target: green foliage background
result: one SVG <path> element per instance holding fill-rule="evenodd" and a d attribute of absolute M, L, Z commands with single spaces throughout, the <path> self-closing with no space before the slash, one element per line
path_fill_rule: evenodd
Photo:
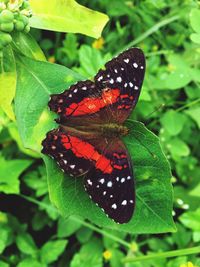
<path fill-rule="evenodd" d="M 195 266 L 200 266 L 199 250 L 189 256 L 176 250 L 200 246 L 200 169 L 199 164 L 200 154 L 199 149 L 200 105 L 200 13 L 198 1 L 188 0 L 124 1 L 126 0 L 78 1 L 83 5 L 108 15 L 110 20 L 104 29 L 101 39 L 96 41 L 91 37 L 98 37 L 108 17 L 99 13 L 91 14 L 71 0 L 72 6 L 83 11 L 81 19 L 69 29 L 69 17 L 63 18 L 55 25 L 50 8 L 40 7 L 48 21 L 41 21 L 41 13 L 35 1 L 31 0 L 32 7 L 38 15 L 30 21 L 31 27 L 56 30 L 57 32 L 32 29 L 30 34 L 12 33 L 13 43 L 4 49 L 4 56 L 1 63 L 5 71 L 0 74 L 0 142 L 2 150 L 0 156 L 0 267 L 16 266 L 21 267 L 70 266 L 153 267 L 184 267 L 189 260 Z M 141 96 L 131 119 L 140 121 L 159 137 L 161 145 L 172 168 L 172 179 L 166 159 L 160 149 L 158 141 L 141 123 L 132 122 L 131 139 L 129 149 L 134 162 L 138 186 L 138 194 L 142 196 L 141 201 L 149 200 L 148 207 L 153 208 L 152 212 L 146 213 L 143 205 L 138 204 L 136 214 L 130 225 L 117 227 L 105 218 L 98 208 L 93 208 L 85 195 L 81 195 L 79 201 L 67 205 L 73 196 L 74 183 L 62 175 L 51 160 L 45 158 L 47 171 L 39 153 L 42 139 L 47 131 L 56 126 L 52 119 L 56 117 L 46 109 L 49 94 L 59 92 L 76 80 L 92 77 L 104 63 L 118 53 L 131 46 L 138 46 L 142 48 L 147 58 L 147 70 Z M 173 215 L 177 229 L 176 233 L 171 217 L 171 196 L 170 177 L 174 188 L 174 208 Z M 155 164 L 150 154 L 145 151 L 146 146 L 157 156 L 157 171 L 151 171 L 149 167 Z M 156 258 L 160 253 L 174 249 L 176 257 L 171 259 L 164 257 Z M 146 253 L 153 254 L 152 260 L 133 262 Z M 69 5 L 60 14 L 59 5 L 53 16 L 69 13 Z M 51 200 L 66 218 L 60 215 L 57 209 L 49 202 L 49 187 Z M 61 31 L 79 32 L 89 36 L 71 33 L 65 34 Z M 103 229 L 82 219 L 88 218 Z M 154 203 L 166 203 L 159 209 Z M 46 61 L 60 64 L 64 66 L 52 65 Z M 83 20 L 91 27 L 81 25 Z M 10 104 L 15 94 L 14 106 Z M 150 234 L 163 232 L 174 232 L 162 234 Z M 126 257 L 133 259 L 126 263 Z M 80 13 L 74 12 L 75 18 Z M 138 137 L 141 142 L 137 147 Z M 93 24 L 100 26 L 94 29 Z M 145 172 L 147 166 L 150 173 Z M 15 95 L 16 77 L 17 89 Z M 151 179 L 152 174 L 156 182 Z"/>

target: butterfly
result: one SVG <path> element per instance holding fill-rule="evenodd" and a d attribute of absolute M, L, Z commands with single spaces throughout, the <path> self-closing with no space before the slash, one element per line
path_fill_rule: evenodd
<path fill-rule="evenodd" d="M 128 133 L 129 129 L 123 124 L 135 107 L 139 97 L 144 77 L 145 69 L 145 58 L 143 52 L 138 48 L 131 48 L 123 52 L 105 64 L 105 68 L 99 70 L 93 80 L 80 81 L 70 86 L 70 88 L 62 93 L 52 95 L 48 104 L 51 111 L 58 114 L 56 121 L 59 125 L 59 127 L 47 133 L 46 137 L 42 142 L 42 153 L 49 155 L 57 162 L 63 172 L 75 177 L 83 176 L 85 189 L 91 199 L 106 213 L 108 217 L 121 224 L 126 223 L 132 218 L 135 205 L 135 192 L 133 168 L 129 154 L 127 149 L 121 138 Z"/>

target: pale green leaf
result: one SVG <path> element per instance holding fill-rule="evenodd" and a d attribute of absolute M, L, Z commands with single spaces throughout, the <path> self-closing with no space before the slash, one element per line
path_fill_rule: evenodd
<path fill-rule="evenodd" d="M 66 32 L 81 33 L 93 37 L 97 38 L 101 36 L 101 33 L 104 27 L 108 20 L 107 15 L 89 9 L 83 6 L 79 5 L 76 1 L 72 0 L 59 0 L 61 1 L 54 0 L 48 1 L 50 0 L 29 0 L 33 12 L 33 16 L 30 20 L 30 26 L 37 28 L 62 32 Z"/>
<path fill-rule="evenodd" d="M 186 212 L 179 217 L 179 218 L 183 225 L 187 226 L 186 227 L 191 229 L 195 231 L 200 231 L 200 208 L 195 211 L 190 211 Z"/>
<path fill-rule="evenodd" d="M 190 35 L 190 39 L 195 43 L 200 44 L 200 33 L 193 33 Z"/>
<path fill-rule="evenodd" d="M 182 130 L 184 126 L 185 120 L 185 115 L 169 109 L 164 115 L 161 119 L 161 122 L 163 126 L 168 132 L 169 134 L 173 136 L 179 134 Z"/>
<path fill-rule="evenodd" d="M 200 107 L 193 107 L 195 108 L 191 108 L 185 111 L 186 113 L 187 114 L 196 122 L 199 128 L 200 128 Z"/>
<path fill-rule="evenodd" d="M 32 255 L 33 255 L 37 252 L 37 248 L 33 239 L 30 234 L 26 233 L 21 233 L 23 232 L 19 233 L 16 239 L 16 244 L 19 250 L 25 254 Z"/>
<path fill-rule="evenodd" d="M 13 46 L 16 50 L 17 48 L 18 53 L 22 54 L 26 56 L 37 60 L 46 61 L 45 55 L 44 54 L 40 47 L 35 40 L 30 34 L 25 34 L 22 32 L 14 32 L 12 36 L 13 38 Z"/>
<path fill-rule="evenodd" d="M 20 182 L 19 179 L 19 175 L 33 162 L 30 160 L 6 160 L 2 157 L 0 157 L 0 167 L 1 165 L 0 172 L 0 192 L 3 192 L 7 194 L 18 194 L 19 192 L 19 186 Z"/>
<path fill-rule="evenodd" d="M 17 266 L 18 267 L 47 267 L 47 265 L 45 264 L 43 264 L 35 259 L 30 257 L 31 258 L 26 258 L 20 262 Z"/>
<path fill-rule="evenodd" d="M 43 263 L 48 264 L 54 262 L 63 252 L 66 246 L 68 241 L 66 240 L 57 240 L 53 241 L 49 241 L 41 248 L 40 253 L 41 260 Z"/>
<path fill-rule="evenodd" d="M 200 32 L 200 10 L 195 8 L 196 9 L 192 9 L 190 13 L 190 23 L 194 31 L 198 32 L 199 34 Z"/>
<path fill-rule="evenodd" d="M 190 154 L 190 150 L 188 146 L 185 142 L 178 138 L 175 138 L 170 141 L 170 142 L 167 146 L 173 157 L 182 157 L 182 156 L 184 157 L 189 155 Z"/>
<path fill-rule="evenodd" d="M 1 69 L 0 74 L 0 106 L 7 115 L 11 120 L 15 120 L 15 117 L 12 106 L 12 102 L 15 95 L 16 87 L 16 70 L 15 61 L 14 57 L 13 52 L 10 46 L 7 47 L 3 49 L 3 58 L 2 62 L 0 62 Z"/>

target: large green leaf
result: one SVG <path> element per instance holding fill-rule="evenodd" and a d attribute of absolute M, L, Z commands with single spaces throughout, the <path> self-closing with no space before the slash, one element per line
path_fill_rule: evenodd
<path fill-rule="evenodd" d="M 108 17 L 104 14 L 91 10 L 83 6 L 79 5 L 76 1 L 72 0 L 50 0 L 52 1 L 46 0 L 29 0 L 33 12 L 33 16 L 30 20 L 30 25 L 33 27 L 42 29 L 58 31 L 62 32 L 66 32 L 81 33 L 96 38 L 100 37 L 103 28 L 108 21 Z"/>
<path fill-rule="evenodd" d="M 61 212 L 63 216 L 68 216 L 73 214 L 77 214 L 92 221 L 101 226 L 118 229 L 134 233 L 154 233 L 172 231 L 175 229 L 173 223 L 171 215 L 172 207 L 172 190 L 170 182 L 170 169 L 167 161 L 161 150 L 159 143 L 158 138 L 149 131 L 139 122 L 131 121 L 131 133 L 124 141 L 128 148 L 133 162 L 136 181 L 136 190 L 137 194 L 136 205 L 136 211 L 131 221 L 127 224 L 119 226 L 105 216 L 105 215 L 88 197 L 84 190 L 82 177 L 75 179 L 63 174 L 52 160 L 47 157 L 45 159 L 47 169 L 49 185 L 50 195 L 52 201 Z"/>
<path fill-rule="evenodd" d="M 47 103 L 49 99 L 49 95 L 53 93 L 57 93 L 66 88 L 76 79 L 81 78 L 70 70 L 64 67 L 58 65 L 45 62 L 40 62 L 36 61 L 23 57 L 18 56 L 17 65 L 18 74 L 16 98 L 15 99 L 15 109 L 19 130 L 19 132 L 25 147 L 39 152 L 41 148 L 41 141 L 47 131 L 55 126 L 55 124 L 53 120 L 54 116 L 48 112 Z"/>
<path fill-rule="evenodd" d="M 132 219 L 128 224 L 122 225 L 115 224 L 112 220 L 108 219 L 105 215 L 89 198 L 84 190 L 82 178 L 71 178 L 61 172 L 53 160 L 47 157 L 44 157 L 47 169 L 49 189 L 51 201 L 53 202 L 65 217 L 74 214 L 82 216 L 101 226 L 119 229 L 129 232 L 136 233 L 155 233 L 175 230 L 171 215 L 172 207 L 172 188 L 170 182 L 171 175 L 169 165 L 160 147 L 158 138 L 148 130 L 139 122 L 129 121 L 131 130 L 130 135 L 124 140 L 128 148 L 133 161 L 137 192 L 137 202 L 135 214 Z M 39 62 L 21 57 L 18 60 L 18 79 L 16 99 L 16 115 L 20 133 L 25 145 L 37 151 L 41 150 L 41 142 L 48 130 L 57 127 L 53 121 L 54 116 L 47 109 L 47 105 L 49 98 L 49 94 L 61 92 L 68 87 L 72 80 L 76 80 L 78 76 L 67 68 L 44 62 Z"/>
<path fill-rule="evenodd" d="M 14 120 L 15 118 L 12 106 L 11 104 L 15 95 L 16 87 L 16 71 L 15 60 L 13 54 L 13 52 L 10 46 L 7 46 L 3 51 L 3 57 L 0 63 L 0 106 L 10 119 Z"/>

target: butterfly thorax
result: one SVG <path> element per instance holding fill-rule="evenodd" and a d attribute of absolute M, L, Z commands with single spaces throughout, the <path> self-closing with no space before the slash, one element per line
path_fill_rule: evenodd
<path fill-rule="evenodd" d="M 110 138 L 114 137 L 118 137 L 123 136 L 128 134 L 128 128 L 126 126 L 115 124 L 117 123 L 108 123 L 110 124 L 105 124 L 100 127 L 100 129 L 102 133 L 103 136 Z"/>

